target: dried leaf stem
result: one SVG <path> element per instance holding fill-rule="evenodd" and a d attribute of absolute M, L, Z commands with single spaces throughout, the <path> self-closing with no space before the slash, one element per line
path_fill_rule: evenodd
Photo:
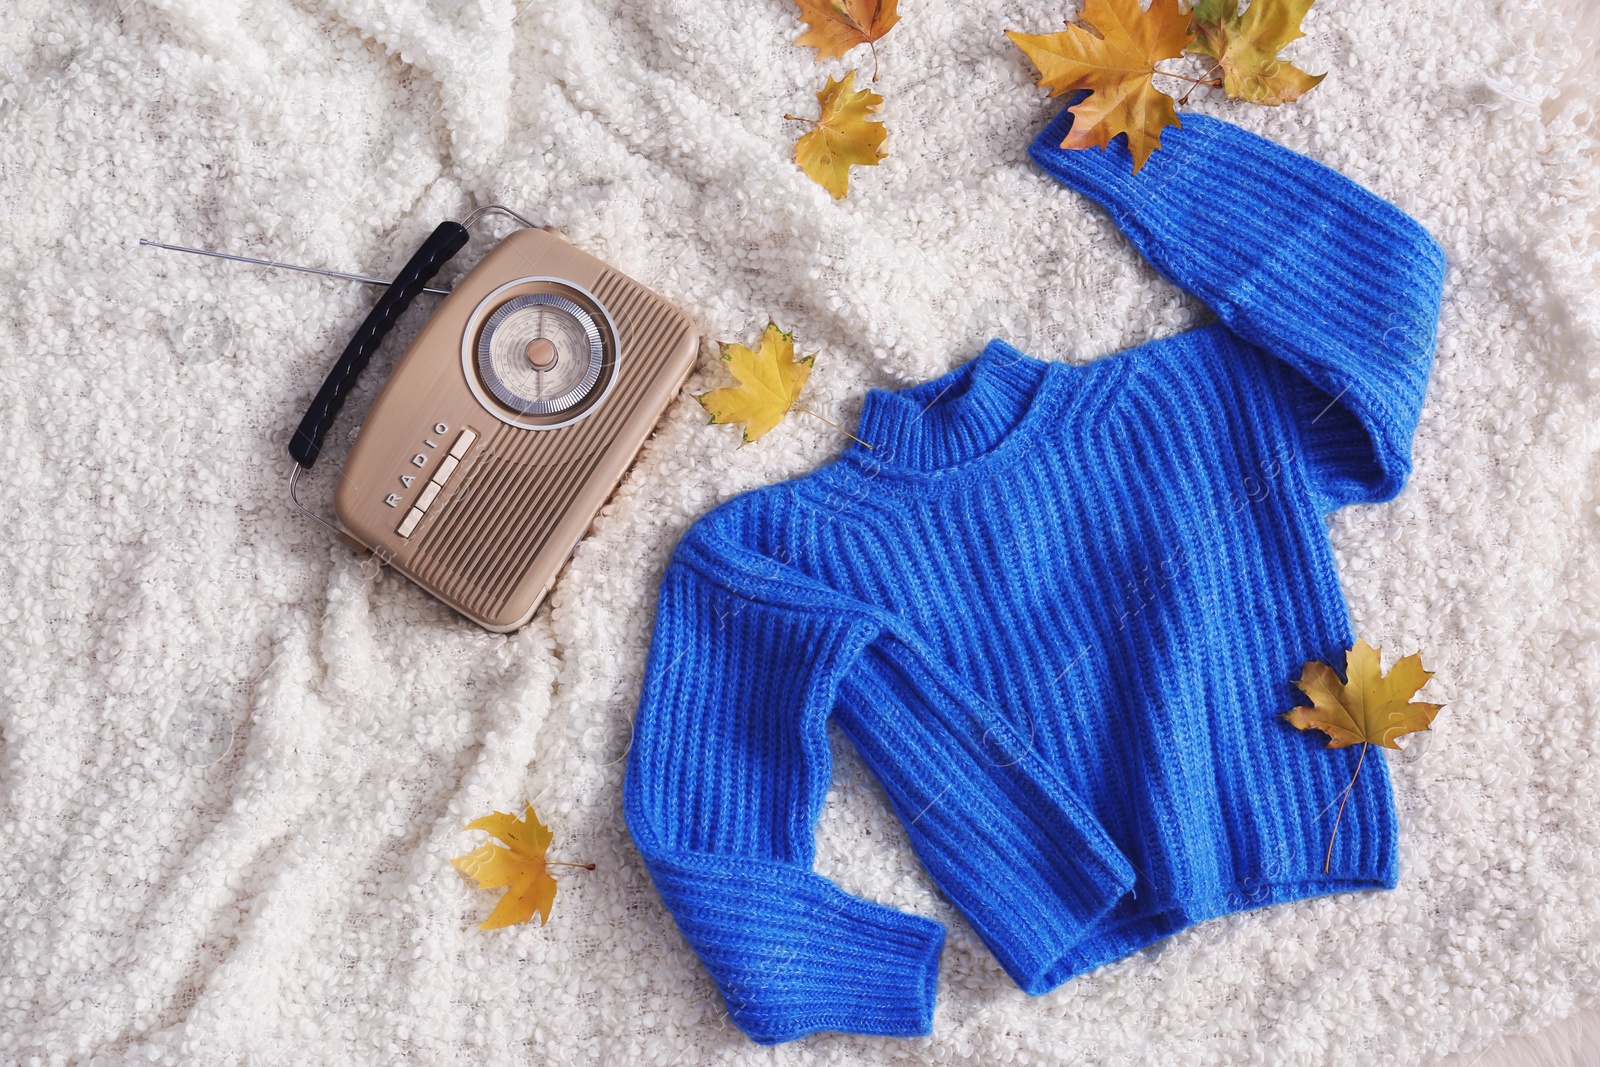
<path fill-rule="evenodd" d="M 1220 62 L 1214 62 L 1204 75 L 1202 80 L 1196 80 L 1195 85 L 1185 92 L 1178 102 L 1179 106 L 1186 106 L 1195 88 L 1202 85 L 1217 87 L 1222 84 L 1220 80 L 1214 80 L 1213 76 L 1222 68 Z"/>
<path fill-rule="evenodd" d="M 1223 82 L 1219 80 L 1209 80 L 1199 79 L 1156 68 L 1154 74 L 1193 83 L 1197 86 L 1222 87 Z"/>
<path fill-rule="evenodd" d="M 813 416 L 869 450 L 873 449 L 872 445 L 866 442 L 836 423 L 807 408 L 796 406 L 794 410 Z"/>
<path fill-rule="evenodd" d="M 1351 779 L 1341 796 L 1339 808 L 1330 837 L 1328 848 L 1325 857 L 1324 873 L 1329 873 L 1331 862 L 1331 854 L 1339 823 L 1349 795 L 1359 775 L 1369 744 L 1363 741 L 1360 755 Z"/>

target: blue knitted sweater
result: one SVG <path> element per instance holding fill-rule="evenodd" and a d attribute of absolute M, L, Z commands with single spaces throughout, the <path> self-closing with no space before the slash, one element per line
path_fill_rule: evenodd
<path fill-rule="evenodd" d="M 705 516 L 682 539 L 664 576 L 624 789 L 629 828 L 666 906 L 724 995 L 730 1018 L 757 1042 L 774 1043 L 822 1030 L 908 1036 L 930 1032 L 942 925 L 849 895 L 813 871 L 814 829 L 831 776 L 827 720 L 836 720 L 882 785 L 926 870 L 1021 988 L 1034 995 L 1209 917 L 1315 895 L 1396 885 L 1398 829 L 1384 761 L 1366 760 L 1323 873 L 1330 807 L 1350 779 L 1359 748 L 1331 750 L 1278 718 L 1300 695 L 1290 684 L 1308 659 L 1341 664 L 1353 637 L 1324 518 L 1337 507 L 1388 500 L 1402 487 L 1429 372 L 1445 264 L 1436 242 L 1404 213 L 1324 166 L 1226 123 L 1187 113 L 1136 177 L 1121 138 L 1106 151 L 1057 149 L 1072 118 L 1064 112 L 1033 143 L 1032 158 L 1051 175 L 1101 204 L 1155 268 L 1213 308 L 1220 322 L 1079 366 L 1039 361 L 998 342 L 944 377 L 903 391 L 867 394 L 855 446 L 813 474 L 736 497 Z"/>

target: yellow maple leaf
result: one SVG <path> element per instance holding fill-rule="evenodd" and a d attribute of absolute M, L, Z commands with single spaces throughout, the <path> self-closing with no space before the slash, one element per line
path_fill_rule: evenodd
<path fill-rule="evenodd" d="M 1322 81 L 1325 75 L 1313 76 L 1276 56 L 1286 45 L 1304 36 L 1300 24 L 1314 0 L 1253 0 L 1242 16 L 1238 13 L 1238 0 L 1197 0 L 1190 12 L 1196 37 L 1189 51 L 1212 58 L 1223 75 L 1223 87 L 1230 98 L 1271 106 L 1295 100 Z"/>
<path fill-rule="evenodd" d="M 1316 661 L 1305 662 L 1301 678 L 1293 683 L 1311 699 L 1312 707 L 1297 707 L 1281 716 L 1300 730 L 1317 729 L 1329 735 L 1328 748 L 1341 748 L 1360 743 L 1364 747 L 1350 781 L 1343 792 L 1330 840 L 1324 870 L 1328 871 L 1333 842 L 1345 804 L 1359 774 L 1369 744 L 1399 750 L 1396 737 L 1428 729 L 1442 706 L 1410 700 L 1433 675 L 1422 667 L 1420 652 L 1401 659 L 1386 677 L 1381 670 L 1381 652 L 1359 638 L 1347 656 L 1347 681 L 1342 681 L 1329 665 Z"/>
<path fill-rule="evenodd" d="M 756 351 L 740 344 L 724 344 L 721 357 L 740 384 L 721 388 L 700 395 L 698 399 L 710 414 L 712 423 L 745 423 L 743 442 L 752 442 L 769 432 L 795 405 L 811 371 L 815 355 L 795 359 L 793 336 L 769 321 Z"/>
<path fill-rule="evenodd" d="M 1031 35 L 1007 31 L 1008 37 L 1028 56 L 1041 73 L 1040 85 L 1050 88 L 1052 96 L 1087 88 L 1091 94 L 1071 109 L 1075 121 L 1060 147 L 1070 149 L 1106 146 L 1117 135 L 1126 134 L 1135 174 L 1160 144 L 1160 131 L 1168 126 L 1181 126 L 1171 97 L 1155 88 L 1152 80 L 1158 60 L 1180 58 L 1192 40 L 1189 16 L 1179 10 L 1177 0 L 1152 0 L 1148 11 L 1141 11 L 1136 0 L 1087 0 L 1080 17 L 1100 35 L 1073 24 L 1061 33 Z"/>
<path fill-rule="evenodd" d="M 800 17 L 809 28 L 793 43 L 816 48 L 818 59 L 838 58 L 859 44 L 875 45 L 898 21 L 897 0 L 796 0 Z"/>
<path fill-rule="evenodd" d="M 1394 738 L 1429 728 L 1441 705 L 1411 702 L 1411 698 L 1433 675 L 1422 668 L 1420 652 L 1401 659 L 1386 676 L 1381 673 L 1380 651 L 1359 638 L 1347 658 L 1348 682 L 1341 681 L 1332 668 L 1318 661 L 1307 662 L 1296 685 L 1312 700 L 1312 707 L 1298 707 L 1282 716 L 1299 729 L 1318 729 L 1330 735 L 1329 749 L 1367 742 L 1398 750 Z"/>
<path fill-rule="evenodd" d="M 465 830 L 483 830 L 504 843 L 504 847 L 487 842 L 470 854 L 452 859 L 450 863 L 486 889 L 505 887 L 507 891 L 479 929 L 492 929 L 528 922 L 536 912 L 541 916 L 541 926 L 548 920 L 557 889 L 557 883 L 547 870 L 550 865 L 575 866 L 593 871 L 594 864 L 570 864 L 547 860 L 546 853 L 554 835 L 539 821 L 530 803 L 523 819 L 497 811 L 466 825 Z"/>
<path fill-rule="evenodd" d="M 869 89 L 856 90 L 852 84 L 856 73 L 853 69 L 841 79 L 830 78 L 817 96 L 820 107 L 819 119 L 813 120 L 785 114 L 786 119 L 811 123 L 814 128 L 800 137 L 795 146 L 795 160 L 804 172 L 838 200 L 848 194 L 849 167 L 857 165 L 875 167 L 886 154 L 882 147 L 887 135 L 885 125 L 868 117 L 883 104 L 883 98 Z"/>

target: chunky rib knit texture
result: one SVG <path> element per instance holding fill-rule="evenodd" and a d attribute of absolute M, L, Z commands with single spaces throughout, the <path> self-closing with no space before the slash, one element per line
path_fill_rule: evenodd
<path fill-rule="evenodd" d="M 1064 112 L 1036 140 L 1031 155 L 1048 173 L 1099 202 L 1158 270 L 1214 307 L 1220 323 L 1080 366 L 1040 362 L 998 342 L 951 374 L 905 391 L 868 393 L 855 446 L 815 474 L 743 495 L 712 511 L 683 537 L 665 576 L 625 784 L 628 824 L 668 908 L 722 991 L 733 1021 L 767 1044 L 825 1029 L 906 1036 L 930 1032 L 941 925 L 848 896 L 812 871 L 814 827 L 831 773 L 825 722 L 835 717 L 883 786 L 928 871 L 1022 989 L 1034 995 L 1199 921 L 1255 906 L 1396 883 L 1396 823 L 1384 761 L 1366 761 L 1323 874 L 1330 821 L 1320 817 L 1348 783 L 1359 750 L 1331 750 L 1277 718 L 1297 701 L 1291 681 L 1310 658 L 1338 664 L 1353 638 L 1323 518 L 1341 505 L 1390 499 L 1403 484 L 1431 360 L 1445 262 L 1436 244 L 1410 217 L 1323 166 L 1223 122 L 1188 114 L 1136 177 L 1121 141 L 1105 152 L 1057 150 L 1072 117 Z"/>

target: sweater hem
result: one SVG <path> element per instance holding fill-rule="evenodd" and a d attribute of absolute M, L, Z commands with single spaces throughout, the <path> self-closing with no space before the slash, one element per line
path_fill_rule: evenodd
<path fill-rule="evenodd" d="M 1391 873 L 1373 872 L 1359 875 L 1331 875 L 1274 883 L 1251 882 L 1237 885 L 1211 896 L 1170 902 L 1145 914 L 1131 916 L 1094 932 L 1055 959 L 1025 974 L 1012 974 L 1019 987 L 1030 996 L 1041 996 L 1069 981 L 1168 938 L 1198 923 L 1265 907 L 1347 892 L 1394 889 L 1398 879 Z"/>

